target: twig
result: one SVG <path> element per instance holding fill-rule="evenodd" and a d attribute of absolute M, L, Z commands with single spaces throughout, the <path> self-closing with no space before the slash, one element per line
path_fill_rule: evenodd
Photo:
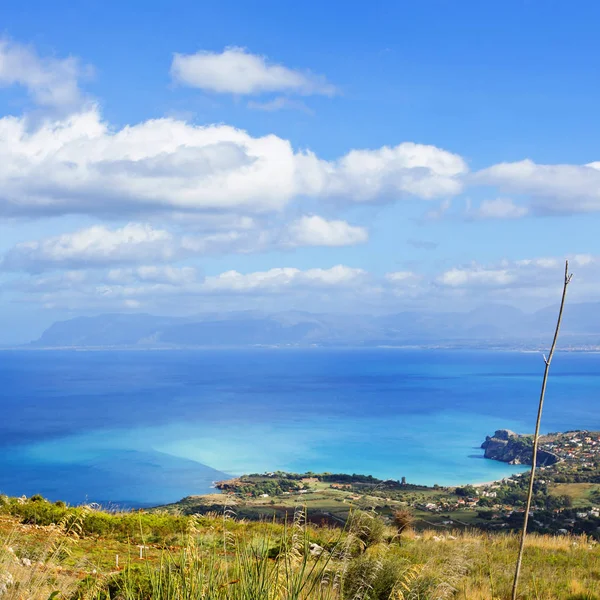
<path fill-rule="evenodd" d="M 568 285 L 571 281 L 573 275 L 568 273 L 568 261 L 565 262 L 565 269 L 564 284 L 559 312 L 555 331 L 551 347 L 547 359 L 544 355 L 545 368 L 539 402 L 535 431 L 534 436 L 532 461 L 527 499 L 523 525 L 521 535 L 519 551 L 516 563 L 512 592 L 512 600 L 517 600 L 518 583 L 524 550 L 528 521 L 532 500 L 538 449 L 540 425 L 549 370 L 555 349 L 560 329 Z"/>

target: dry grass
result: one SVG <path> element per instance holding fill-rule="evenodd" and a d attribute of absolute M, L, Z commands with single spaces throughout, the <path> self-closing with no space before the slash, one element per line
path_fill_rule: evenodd
<path fill-rule="evenodd" d="M 56 524 L 40 527 L 24 527 L 15 523 L 11 523 L 4 518 L 2 526 L 12 526 L 0 547 L 0 599 L 5 600 L 45 600 L 56 597 L 70 597 L 76 588 L 82 576 L 86 574 L 86 570 L 69 568 L 63 565 L 71 553 L 72 546 L 76 544 L 81 530 L 78 520 L 66 519 Z"/>
<path fill-rule="evenodd" d="M 459 555 L 467 569 L 465 573 L 456 584 L 456 597 L 468 600 L 499 598 L 509 598 L 512 584 L 514 560 L 518 549 L 519 536 L 515 534 L 502 534 L 486 535 L 476 531 L 469 532 L 457 531 L 445 535 L 432 530 L 421 533 L 412 532 L 404 537 L 411 542 L 402 550 L 414 560 L 424 560 L 429 571 L 439 573 Z M 581 598 L 600 599 L 600 548 L 596 541 L 584 536 L 553 536 L 532 534 L 527 538 L 519 597 L 537 599 L 571 598 L 579 594 Z"/>
<path fill-rule="evenodd" d="M 105 598 L 108 590 L 111 598 L 171 600 L 205 599 L 210 600 L 332 600 L 401 598 L 416 600 L 452 598 L 467 600 L 509 599 L 514 560 L 519 545 L 515 534 L 487 535 L 477 531 L 415 531 L 407 527 L 400 536 L 396 527 L 381 526 L 369 517 L 356 519 L 358 529 L 344 532 L 334 528 L 310 526 L 298 520 L 288 526 L 266 522 L 243 522 L 225 515 L 212 514 L 191 519 L 176 544 L 161 547 L 160 541 L 149 543 L 141 561 L 137 544 L 105 537 L 81 536 L 75 522 L 46 527 L 18 524 L 13 518 L 0 518 L 0 540 L 5 535 L 0 551 L 0 581 L 13 580 L 0 595 L 1 600 L 25 599 L 46 600 L 56 591 L 54 598 Z M 544 536 L 535 534 L 528 537 L 519 596 L 524 599 L 600 599 L 600 547 L 595 541 L 584 536 Z M 114 552 L 122 556 L 119 571 L 114 566 Z M 314 542 L 324 549 L 315 551 Z"/>

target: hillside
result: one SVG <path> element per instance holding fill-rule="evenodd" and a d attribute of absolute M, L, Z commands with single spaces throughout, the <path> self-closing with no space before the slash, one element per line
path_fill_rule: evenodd
<path fill-rule="evenodd" d="M 200 516 L 135 513 L 106 513 L 90 507 L 68 508 L 59 503 L 53 505 L 38 497 L 16 499 L 0 498 L 0 596 L 3 600 L 94 599 L 119 598 L 125 600 L 259 600 L 386 600 L 390 598 L 430 600 L 448 598 L 475 600 L 509 597 L 518 542 L 516 535 L 490 534 L 441 527 L 416 531 L 410 527 L 405 513 L 399 512 L 395 520 L 384 522 L 369 512 L 355 511 L 345 530 L 308 524 L 300 508 L 287 524 L 239 521 L 231 510 Z M 534 534 L 528 537 L 520 589 L 520 598 L 548 598 L 568 600 L 600 599 L 600 546 L 587 536 L 550 536 Z"/>
<path fill-rule="evenodd" d="M 382 316 L 331 314 L 314 314 L 297 310 L 273 314 L 250 311 L 226 313 L 212 313 L 188 317 L 163 317 L 144 314 L 110 314 L 78 318 L 54 323 L 30 347 L 59 347 L 214 347 L 266 345 L 271 346 L 357 346 L 402 345 L 529 348 L 544 347 L 554 326 L 557 308 L 551 307 L 529 314 L 507 305 L 487 305 L 468 312 L 438 313 L 412 311 Z M 565 316 L 561 337 L 563 347 L 600 347 L 600 303 L 572 304 Z"/>
<path fill-rule="evenodd" d="M 39 600 L 197 600 L 390 600 L 459 598 L 465 600 L 503 599 L 509 598 L 528 481 L 526 473 L 495 482 L 451 488 L 423 486 L 359 474 L 311 473 L 298 474 L 279 472 L 251 475 L 215 482 L 222 494 L 189 497 L 171 505 L 129 512 L 105 511 L 99 506 L 70 507 L 61 502 L 51 503 L 40 496 L 13 498 L 0 495 L 0 599 Z M 575 431 L 544 435 L 543 446 L 561 459 L 541 469 L 536 485 L 523 566 L 519 597 L 576 600 L 600 600 L 600 517 L 599 432 Z M 508 442 L 528 438 L 501 430 L 485 441 Z M 526 445 L 518 444 L 519 452 L 526 452 Z"/>

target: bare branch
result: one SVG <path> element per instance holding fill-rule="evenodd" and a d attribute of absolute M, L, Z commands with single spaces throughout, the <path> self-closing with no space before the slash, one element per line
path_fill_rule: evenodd
<path fill-rule="evenodd" d="M 568 273 L 568 261 L 565 262 L 565 273 L 564 284 L 559 312 L 555 331 L 551 347 L 547 359 L 544 355 L 545 368 L 539 402 L 534 438 L 532 461 L 529 484 L 523 527 L 521 533 L 519 551 L 516 563 L 512 592 L 512 600 L 517 600 L 518 584 L 525 544 L 529 514 L 531 507 L 533 492 L 533 488 L 537 463 L 537 455 L 539 440 L 539 434 L 544 400 L 549 370 L 554 353 L 560 329 L 568 285 L 570 284 L 573 275 Z"/>

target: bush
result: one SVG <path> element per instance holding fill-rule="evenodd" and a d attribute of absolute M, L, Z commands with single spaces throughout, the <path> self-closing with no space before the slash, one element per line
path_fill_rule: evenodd
<path fill-rule="evenodd" d="M 382 556 L 377 553 L 365 553 L 351 561 L 345 574 L 343 588 L 343 598 L 348 599 L 361 598 L 365 600 L 386 600 L 399 596 L 395 595 L 399 589 L 413 580 L 417 573 L 406 561 L 393 556 L 387 555 Z"/>
<path fill-rule="evenodd" d="M 477 496 L 478 493 L 475 487 L 471 485 L 466 485 L 468 486 L 461 487 L 457 487 L 455 490 L 455 494 L 462 497 L 472 497 Z"/>
<path fill-rule="evenodd" d="M 380 543 L 384 540 L 385 532 L 385 526 L 383 522 L 378 516 L 373 513 L 358 510 L 351 513 L 348 524 L 349 529 L 362 543 L 365 549 L 376 544 Z"/>
<path fill-rule="evenodd" d="M 397 529 L 399 534 L 402 534 L 405 530 L 411 526 L 414 521 L 414 516 L 410 510 L 406 509 L 396 510 L 393 514 L 393 524 Z"/>

